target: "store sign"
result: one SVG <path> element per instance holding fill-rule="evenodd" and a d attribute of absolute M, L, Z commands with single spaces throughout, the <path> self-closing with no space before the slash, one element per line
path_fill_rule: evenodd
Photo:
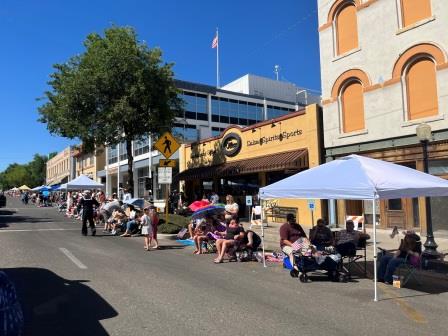
<path fill-rule="evenodd" d="M 222 148 L 224 155 L 228 156 L 229 157 L 233 157 L 237 155 L 240 152 L 242 144 L 241 138 L 238 134 L 234 133 L 229 133 L 231 134 L 226 135 L 223 140 L 222 143 Z"/>
<path fill-rule="evenodd" d="M 303 131 L 300 129 L 296 129 L 296 130 L 288 132 L 289 131 L 284 131 L 278 134 L 273 135 L 269 136 L 263 136 L 257 139 L 249 140 L 247 140 L 247 145 L 248 147 L 258 145 L 262 146 L 268 144 L 272 142 L 281 142 L 285 140 L 299 136 L 303 134 Z"/>

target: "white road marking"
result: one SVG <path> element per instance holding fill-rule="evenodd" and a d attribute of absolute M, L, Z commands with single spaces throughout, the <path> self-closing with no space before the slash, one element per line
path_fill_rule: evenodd
<path fill-rule="evenodd" d="M 0 233 L 5 232 L 26 232 L 43 231 L 77 231 L 80 229 L 73 229 L 55 228 L 44 228 L 40 229 L 0 229 Z"/>
<path fill-rule="evenodd" d="M 76 265 L 81 269 L 87 269 L 87 266 L 86 266 L 78 259 L 74 256 L 71 252 L 64 248 L 59 248 L 59 250 L 63 253 Z"/>

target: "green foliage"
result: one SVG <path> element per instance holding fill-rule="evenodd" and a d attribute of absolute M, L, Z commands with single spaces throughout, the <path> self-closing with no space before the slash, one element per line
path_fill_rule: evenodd
<path fill-rule="evenodd" d="M 104 36 L 94 33 L 88 35 L 84 43 L 85 52 L 69 59 L 66 63 L 54 65 L 55 72 L 51 74 L 49 84 L 52 90 L 45 92 L 45 103 L 39 107 L 40 121 L 47 124 L 47 128 L 51 133 L 70 138 L 80 138 L 87 151 L 106 143 L 112 145 L 125 141 L 130 145 L 133 140 L 139 140 L 149 133 L 158 134 L 170 129 L 177 112 L 182 109 L 182 102 L 178 95 L 178 91 L 174 83 L 172 64 L 163 63 L 161 49 L 151 48 L 137 40 L 136 32 L 132 28 L 114 26 L 104 31 Z M 128 151 L 128 163 L 131 168 L 133 161 L 133 153 Z M 129 185 L 133 186 L 133 174 L 130 170 Z"/>
<path fill-rule="evenodd" d="M 190 222 L 191 218 L 173 214 L 169 214 L 168 223 L 165 222 L 165 215 L 161 214 L 159 219 L 160 223 L 158 227 L 158 231 L 161 233 L 168 234 L 177 234 L 182 228 L 186 228 Z"/>
<path fill-rule="evenodd" d="M 1 188 L 5 189 L 9 189 L 14 187 L 18 187 L 25 184 L 31 187 L 41 185 L 45 183 L 46 171 L 46 167 L 47 157 L 37 154 L 35 154 L 32 161 L 26 164 L 20 164 L 14 163 L 9 165 L 0 175 L 0 184 Z"/>

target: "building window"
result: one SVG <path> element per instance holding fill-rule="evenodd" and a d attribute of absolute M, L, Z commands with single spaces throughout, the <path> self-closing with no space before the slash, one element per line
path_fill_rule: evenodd
<path fill-rule="evenodd" d="M 341 55 L 351 50 L 358 48 L 358 40 L 357 23 L 356 8 L 353 2 L 348 1 L 340 8 L 335 17 L 334 24 L 336 32 L 336 54 Z"/>
<path fill-rule="evenodd" d="M 199 120 L 208 121 L 207 98 L 207 96 L 202 94 L 184 91 L 179 97 L 186 103 L 184 105 L 185 113 L 184 117 L 187 119 Z M 182 113 L 178 115 L 182 118 Z"/>
<path fill-rule="evenodd" d="M 174 124 L 172 130 L 173 135 L 182 143 L 189 143 L 197 141 L 199 138 L 199 133 L 195 126 L 193 125 L 181 124 Z"/>
<path fill-rule="evenodd" d="M 148 136 L 145 136 L 142 140 L 134 142 L 134 156 L 138 156 L 149 152 L 149 140 Z"/>
<path fill-rule="evenodd" d="M 438 114 L 438 99 L 437 90 L 436 67 L 433 60 L 425 57 L 416 60 L 407 67 L 405 76 L 408 119 L 411 120 L 434 116 Z"/>
<path fill-rule="evenodd" d="M 409 26 L 415 23 L 431 16 L 431 7 L 430 0 L 401 0 L 400 4 L 401 8 L 401 14 L 402 26 L 405 27 Z"/>
<path fill-rule="evenodd" d="M 341 91 L 340 99 L 342 110 L 342 129 L 343 133 L 347 133 L 364 129 L 365 126 L 364 117 L 363 85 L 357 78 L 351 78 L 346 84 Z"/>
<path fill-rule="evenodd" d="M 114 146 L 108 147 L 108 164 L 113 164 L 117 162 L 118 160 L 118 152 L 117 145 L 112 145 Z"/>
<path fill-rule="evenodd" d="M 120 148 L 119 146 L 120 157 L 120 161 L 127 160 L 128 156 L 127 153 L 126 142 L 123 142 L 119 144 Z"/>
<path fill-rule="evenodd" d="M 212 127 L 212 136 L 214 137 L 218 136 L 223 132 L 225 131 L 225 128 L 216 127 Z"/>

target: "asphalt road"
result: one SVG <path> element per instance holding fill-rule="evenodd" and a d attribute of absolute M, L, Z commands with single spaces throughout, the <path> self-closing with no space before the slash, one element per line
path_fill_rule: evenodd
<path fill-rule="evenodd" d="M 6 271 L 16 284 L 26 317 L 26 335 L 281 335 L 443 335 L 446 329 L 445 320 L 448 313 L 448 287 L 435 286 L 418 291 L 380 286 L 380 302 L 373 302 L 373 285 L 370 279 L 357 279 L 348 283 L 329 283 L 325 277 L 315 277 L 312 283 L 303 284 L 293 278 L 276 263 L 264 268 L 258 263 L 227 263 L 215 265 L 211 255 L 194 256 L 191 247 L 184 248 L 169 240 L 161 241 L 162 250 L 145 252 L 141 237 L 127 238 L 106 236 L 81 237 L 80 223 L 63 217 L 55 208 L 37 208 L 23 205 L 17 200 L 9 198 L 7 208 L 0 209 L 0 268 Z"/>

